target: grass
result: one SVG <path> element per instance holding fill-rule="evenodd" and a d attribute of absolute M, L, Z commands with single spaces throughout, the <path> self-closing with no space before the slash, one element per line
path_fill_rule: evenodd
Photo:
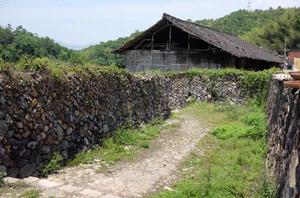
<path fill-rule="evenodd" d="M 17 197 L 20 198 L 39 198 L 40 196 L 40 192 L 37 190 L 29 190 L 23 193 L 19 196 Z"/>
<path fill-rule="evenodd" d="M 24 198 L 38 198 L 40 197 L 40 193 L 38 190 L 32 189 L 30 188 L 32 187 L 22 181 L 17 181 L 19 182 L 7 184 L 1 187 L 0 190 L 0 197 L 5 197 Z"/>
<path fill-rule="evenodd" d="M 149 142 L 159 135 L 162 130 L 166 130 L 173 126 L 167 126 L 162 124 L 163 121 L 157 120 L 150 123 L 139 129 L 123 129 L 116 132 L 115 136 L 105 140 L 104 141 L 102 146 L 91 149 L 86 152 L 82 152 L 76 155 L 74 159 L 68 162 L 68 166 L 75 166 L 81 164 L 89 164 L 95 162 L 100 162 L 105 165 L 106 164 L 113 164 L 118 161 L 126 159 L 127 160 L 133 159 L 138 150 L 144 149 L 149 147 Z"/>
<path fill-rule="evenodd" d="M 265 173 L 264 162 L 266 151 L 266 145 L 265 136 L 266 130 L 265 115 L 262 108 L 254 105 L 238 106 L 222 105 L 203 103 L 196 103 L 183 110 L 191 113 L 206 121 L 206 123 L 212 127 L 211 133 L 204 137 L 199 143 L 198 147 L 204 154 L 193 153 L 187 161 L 183 170 L 189 171 L 182 171 L 182 179 L 174 185 L 172 191 L 164 191 L 150 197 L 156 198 L 172 198 L 209 197 L 213 198 L 224 197 L 264 197 L 269 198 L 276 197 L 276 193 L 272 184 L 267 178 Z"/>
<path fill-rule="evenodd" d="M 54 153 L 54 154 L 50 160 L 43 168 L 41 173 L 44 177 L 49 175 L 50 174 L 54 173 L 58 170 L 60 170 L 63 166 L 63 156 L 59 153 Z"/>

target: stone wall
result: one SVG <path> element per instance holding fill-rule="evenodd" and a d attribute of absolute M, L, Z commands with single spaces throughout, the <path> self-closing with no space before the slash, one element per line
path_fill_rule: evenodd
<path fill-rule="evenodd" d="M 91 74 L 79 76 L 69 76 L 65 81 L 46 74 L 28 73 L 16 73 L 10 74 L 1 72 L 0 77 L 0 171 L 6 171 L 9 176 L 22 178 L 32 175 L 38 176 L 43 167 L 51 158 L 55 152 L 61 153 L 65 160 L 72 158 L 77 153 L 88 149 L 92 146 L 101 143 L 102 139 L 112 135 L 117 128 L 124 127 L 137 127 L 143 123 L 146 123 L 157 117 L 166 118 L 170 115 L 171 110 L 185 105 L 192 98 L 202 101 L 217 101 L 242 102 L 246 96 L 242 96 L 238 79 L 232 79 L 220 78 L 213 82 L 205 75 L 190 77 L 182 75 L 172 76 L 134 76 L 130 74 L 122 74 L 108 73 L 95 75 Z"/>
<path fill-rule="evenodd" d="M 299 89 L 284 88 L 282 81 L 274 79 L 271 84 L 268 101 L 268 128 L 269 126 L 268 140 L 267 167 L 271 176 L 277 182 L 280 195 L 280 197 L 299 197 L 300 193 L 300 166 L 299 162 L 300 150 L 300 118 L 299 120 L 300 112 L 300 106 Z"/>

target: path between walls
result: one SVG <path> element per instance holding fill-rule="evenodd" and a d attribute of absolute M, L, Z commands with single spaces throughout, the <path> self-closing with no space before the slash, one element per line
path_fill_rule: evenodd
<path fill-rule="evenodd" d="M 167 120 L 167 123 L 178 122 L 175 130 L 171 132 L 163 133 L 155 140 L 151 143 L 150 148 L 140 152 L 134 161 L 123 162 L 109 170 L 101 172 L 97 164 L 85 166 L 81 166 L 63 169 L 59 174 L 52 175 L 46 179 L 31 178 L 23 180 L 36 188 L 40 189 L 42 197 L 54 197 L 91 198 L 95 197 L 104 198 L 138 197 L 142 197 L 150 193 L 154 192 L 163 187 L 170 186 L 176 179 L 176 174 L 179 170 L 181 164 L 196 147 L 197 143 L 209 130 L 200 120 L 187 113 L 181 113 L 178 118 L 171 120 Z"/>

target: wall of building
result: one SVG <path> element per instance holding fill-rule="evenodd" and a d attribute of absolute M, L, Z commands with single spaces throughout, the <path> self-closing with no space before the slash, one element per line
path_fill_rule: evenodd
<path fill-rule="evenodd" d="M 61 153 L 66 160 L 71 158 L 77 153 L 100 143 L 102 139 L 112 135 L 120 127 L 132 126 L 136 127 L 143 123 L 147 123 L 154 118 L 167 118 L 170 114 L 171 110 L 185 105 L 192 98 L 202 101 L 227 101 L 233 103 L 243 102 L 248 96 L 242 93 L 239 78 L 221 76 L 213 79 L 205 75 L 190 76 L 186 75 L 162 76 L 134 76 L 128 73 L 122 74 L 107 73 L 103 74 L 88 74 L 80 76 L 71 76 L 66 80 L 58 79 L 48 74 L 18 73 L 10 74 L 0 73 L 0 171 L 6 171 L 10 177 L 26 177 L 32 175 L 38 175 L 43 167 L 51 158 L 55 152 Z"/>
<path fill-rule="evenodd" d="M 187 69 L 192 67 L 213 68 L 220 68 L 230 66 L 235 66 L 235 58 L 228 55 L 220 54 L 211 54 L 211 52 L 187 51 L 167 51 L 153 50 L 152 54 L 150 50 L 132 50 L 125 53 L 125 65 L 128 70 L 133 71 L 159 70 L 164 71 L 178 71 Z"/>
<path fill-rule="evenodd" d="M 269 125 L 268 140 L 267 167 L 270 175 L 274 178 L 277 183 L 280 194 L 280 197 L 287 197 L 291 198 L 300 196 L 300 166 L 299 162 L 300 152 L 300 97 L 298 89 L 284 88 L 282 81 L 274 79 L 271 85 L 268 102 L 268 127 Z"/>
<path fill-rule="evenodd" d="M 193 67 L 210 68 L 221 68 L 230 67 L 241 68 L 249 70 L 261 70 L 268 69 L 272 67 L 277 67 L 280 65 L 278 63 L 274 63 L 244 58 L 238 58 L 233 56 L 226 53 L 207 51 L 196 51 L 178 50 L 168 51 L 154 50 L 151 54 L 151 50 L 131 50 L 124 53 L 124 63 L 126 68 L 130 71 L 136 72 L 143 71 L 151 70 L 170 71 L 179 71 L 188 69 Z"/>

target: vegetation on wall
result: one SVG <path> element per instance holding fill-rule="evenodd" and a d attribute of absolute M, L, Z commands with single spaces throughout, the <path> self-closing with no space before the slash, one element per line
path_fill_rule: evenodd
<path fill-rule="evenodd" d="M 222 69 L 205 69 L 194 68 L 180 72 L 167 72 L 153 71 L 141 72 L 136 75 L 160 75 L 173 77 L 178 76 L 187 76 L 191 78 L 198 76 L 206 76 L 209 81 L 208 85 L 207 83 L 209 91 L 213 93 L 216 86 L 220 79 L 226 79 L 230 80 L 235 78 L 241 88 L 241 92 L 247 97 L 253 99 L 260 104 L 263 104 L 266 100 L 268 94 L 269 84 L 273 74 L 279 70 L 277 68 L 273 68 L 266 70 L 256 72 L 252 71 L 237 69 L 226 68 Z"/>

